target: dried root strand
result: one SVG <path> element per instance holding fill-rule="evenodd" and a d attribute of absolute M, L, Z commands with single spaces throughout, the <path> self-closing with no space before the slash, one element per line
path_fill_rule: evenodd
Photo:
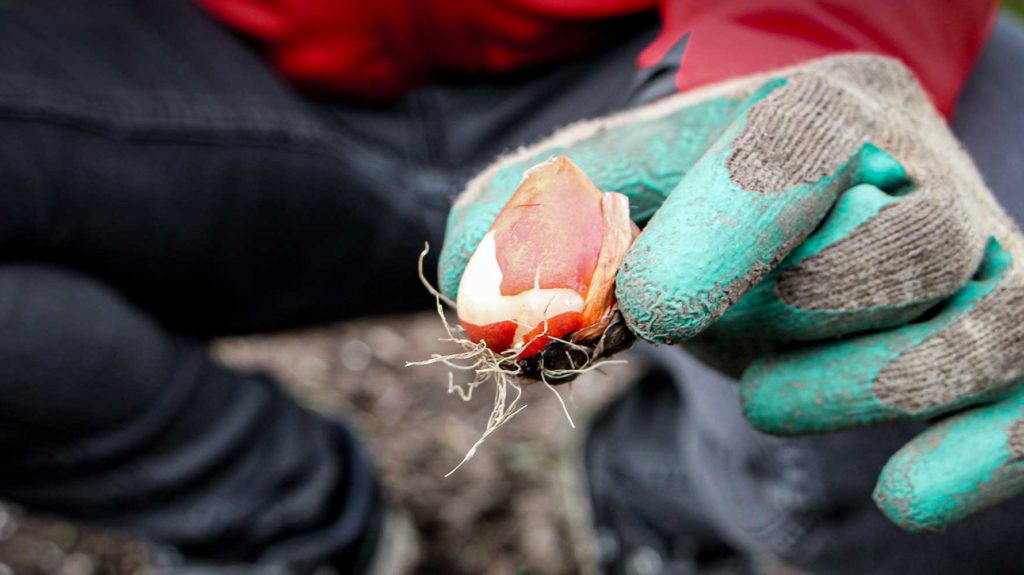
<path fill-rule="evenodd" d="M 418 273 L 420 281 L 430 294 L 434 296 L 438 300 L 453 309 L 456 309 L 456 302 L 445 295 L 433 286 L 427 278 L 424 272 L 424 261 L 430 250 L 429 242 L 425 242 L 424 248 L 421 252 L 418 259 Z"/>

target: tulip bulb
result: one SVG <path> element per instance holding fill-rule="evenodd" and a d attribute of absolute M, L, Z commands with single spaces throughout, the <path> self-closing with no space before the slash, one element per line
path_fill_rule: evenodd
<path fill-rule="evenodd" d="M 599 340 L 615 317 L 614 276 L 638 230 L 629 217 L 628 197 L 615 192 L 601 192 L 578 166 L 565 156 L 556 156 L 530 169 L 471 257 L 461 279 L 456 305 L 460 322 L 470 340 L 484 343 L 495 353 L 513 352 L 520 361 L 540 353 L 554 341 L 585 345 Z"/>

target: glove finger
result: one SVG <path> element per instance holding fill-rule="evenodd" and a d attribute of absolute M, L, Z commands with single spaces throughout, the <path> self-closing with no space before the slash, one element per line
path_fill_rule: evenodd
<path fill-rule="evenodd" d="M 914 187 L 901 165 L 888 153 L 869 143 L 856 161 L 864 183 L 845 191 L 818 230 L 796 249 L 771 273 L 733 306 L 714 326 L 721 334 L 745 335 L 784 340 L 812 340 L 903 325 L 955 292 L 973 275 L 984 249 L 984 237 L 975 231 L 948 190 L 959 182 L 955 177 L 938 179 L 925 188 L 906 193 Z"/>
<path fill-rule="evenodd" d="M 939 308 L 931 319 L 888 331 L 808 347 L 757 360 L 743 373 L 740 395 L 745 415 L 756 428 L 774 434 L 796 434 L 829 431 L 899 419 L 920 419 L 991 400 L 1004 393 L 1009 383 L 1024 372 L 1024 359 L 1018 351 L 1024 340 L 1024 324 L 1012 313 L 1024 304 L 1024 284 L 1014 270 L 1011 255 L 992 239 L 976 276 Z"/>
<path fill-rule="evenodd" d="M 798 75 L 769 81 L 749 98 L 735 121 L 679 182 L 629 251 L 617 280 L 617 294 L 624 319 L 639 336 L 658 343 L 674 343 L 696 336 L 776 265 L 820 223 L 842 190 L 856 184 L 855 159 L 862 149 L 869 120 L 863 107 L 851 99 L 850 92 L 822 75 Z"/>
<path fill-rule="evenodd" d="M 874 498 L 879 507 L 888 518 L 906 530 L 914 532 L 934 531 L 974 513 L 1002 502 L 1024 491 L 1024 388 L 1019 388 L 1003 401 L 951 417 L 930 428 L 915 438 L 893 456 L 883 469 L 874 493 Z"/>
<path fill-rule="evenodd" d="M 729 124 L 744 101 L 746 93 L 735 89 L 712 98 L 700 93 L 680 95 L 639 109 L 596 120 L 586 121 L 563 128 L 545 140 L 499 160 L 469 183 L 449 214 L 443 248 L 440 257 L 439 274 L 441 291 L 455 300 L 459 281 L 468 260 L 502 208 L 513 194 L 528 169 L 555 155 L 567 156 L 583 169 L 600 190 L 623 192 L 630 200 L 631 218 L 640 225 L 650 217 L 685 173 Z"/>

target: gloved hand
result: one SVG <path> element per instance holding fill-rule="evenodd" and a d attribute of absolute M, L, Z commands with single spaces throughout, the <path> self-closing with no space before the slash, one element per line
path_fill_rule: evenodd
<path fill-rule="evenodd" d="M 930 418 L 970 406 L 981 406 L 951 417 L 917 437 L 890 460 L 875 491 L 876 502 L 893 521 L 910 530 L 935 529 L 1024 489 L 1024 392 L 1013 391 L 1024 370 L 1024 283 L 1018 262 L 1024 255 L 1024 242 L 909 72 L 895 61 L 871 56 L 842 56 L 682 94 L 633 111 L 564 128 L 545 141 L 499 161 L 471 182 L 451 213 L 440 265 L 441 291 L 454 298 L 465 263 L 528 167 L 558 153 L 577 161 L 599 188 L 629 195 L 634 221 L 646 227 L 627 255 L 616 283 L 621 312 L 634 333 L 655 343 L 697 342 L 700 355 L 736 372 L 742 370 L 741 395 L 745 412 L 755 426 L 776 434 L 822 432 L 893 420 Z"/>

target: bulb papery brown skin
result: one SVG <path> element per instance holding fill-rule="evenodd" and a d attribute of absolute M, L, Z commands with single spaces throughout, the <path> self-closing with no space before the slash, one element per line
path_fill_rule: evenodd
<path fill-rule="evenodd" d="M 585 344 L 599 339 L 615 315 L 614 285 L 616 272 L 638 231 L 629 216 L 628 197 L 615 192 L 601 192 L 580 168 L 567 157 L 556 156 L 530 169 L 471 257 L 461 279 L 456 303 L 460 322 L 470 340 L 484 343 L 497 354 L 513 350 L 518 359 L 526 359 L 539 353 L 556 339 Z"/>

